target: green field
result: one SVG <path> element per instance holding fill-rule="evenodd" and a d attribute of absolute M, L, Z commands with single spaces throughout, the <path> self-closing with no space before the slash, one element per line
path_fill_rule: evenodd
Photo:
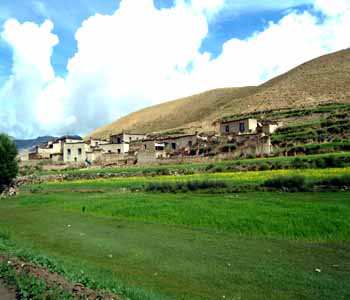
<path fill-rule="evenodd" d="M 15 246 L 2 246 L 0 237 L 0 250 L 20 253 L 24 248 L 27 257 L 34 261 L 37 254 L 48 256 L 56 262 L 66 277 L 74 281 L 81 281 L 93 287 L 104 287 L 135 299 L 349 299 L 350 292 L 350 192 L 295 193 L 259 192 L 213 194 L 191 193 L 155 193 L 131 192 L 124 188 L 155 181 L 206 179 L 213 180 L 225 180 L 231 184 L 259 184 L 268 178 L 295 174 L 301 171 L 308 180 L 348 174 L 350 169 L 294 170 L 280 170 L 259 172 L 199 174 L 180 176 L 140 177 L 54 183 L 23 187 L 21 195 L 14 199 L 0 199 L 0 231 L 9 235 Z"/>
<path fill-rule="evenodd" d="M 135 167 L 100 168 L 73 169 L 69 169 L 57 171 L 41 171 L 35 172 L 38 176 L 60 174 L 73 176 L 88 175 L 119 174 L 125 176 L 136 176 L 143 175 L 147 176 L 164 175 L 171 173 L 189 174 L 194 173 L 204 173 L 220 171 L 238 171 L 242 169 L 245 170 L 261 170 L 262 166 L 268 169 L 288 169 L 337 167 L 350 167 L 350 152 L 338 152 L 336 153 L 319 154 L 294 157 L 283 157 L 254 158 L 248 159 L 244 159 L 229 161 L 224 161 L 212 163 L 201 163 L 191 164 L 171 165 L 157 166 Z M 317 163 L 321 163 L 320 167 Z"/>

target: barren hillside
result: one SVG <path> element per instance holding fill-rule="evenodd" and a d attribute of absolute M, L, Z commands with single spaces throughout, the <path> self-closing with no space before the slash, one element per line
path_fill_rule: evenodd
<path fill-rule="evenodd" d="M 227 115 L 259 110 L 286 107 L 296 107 L 328 101 L 350 102 L 350 50 L 343 50 L 335 53 L 323 56 L 303 64 L 290 71 L 267 82 L 257 87 L 230 88 L 213 90 L 200 94 L 150 107 L 128 115 L 104 127 L 97 129 L 87 136 L 107 137 L 111 134 L 119 132 L 123 130 L 139 132 L 152 132 L 171 131 L 176 132 L 181 131 L 210 130 L 213 120 Z"/>

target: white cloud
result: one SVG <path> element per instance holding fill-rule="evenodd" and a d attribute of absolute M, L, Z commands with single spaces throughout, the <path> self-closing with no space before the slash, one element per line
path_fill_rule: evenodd
<path fill-rule="evenodd" d="M 350 1 L 348 0 L 338 0 L 334 1 L 324 0 L 315 0 L 315 8 L 321 11 L 326 15 L 334 17 L 334 16 L 338 17 L 348 13 L 350 9 Z"/>
<path fill-rule="evenodd" d="M 51 64 L 51 59 L 53 47 L 57 45 L 59 41 L 57 36 L 52 34 L 53 26 L 52 21 L 46 21 L 40 26 L 30 22 L 26 22 L 21 25 L 17 20 L 11 19 L 4 24 L 4 30 L 1 35 L 2 39 L 11 46 L 13 53 L 13 59 L 12 74 L 0 89 L 0 131 L 4 131 L 12 135 L 21 137 L 32 136 L 37 134 L 48 134 L 52 132 L 57 132 L 58 127 L 65 128 L 66 123 L 73 117 L 65 115 L 64 109 L 66 102 L 68 93 L 63 79 L 56 76 Z"/>
<path fill-rule="evenodd" d="M 222 53 L 214 60 L 209 53 L 200 53 L 201 44 L 208 33 L 208 20 L 226 6 L 229 1 L 217 0 L 213 1 L 193 0 L 191 5 L 186 0 L 178 0 L 174 8 L 157 10 L 151 0 L 123 0 L 118 10 L 112 15 L 95 15 L 85 20 L 75 35 L 78 49 L 67 65 L 68 75 L 64 78 L 56 77 L 50 61 L 53 48 L 58 42 L 58 38 L 52 32 L 52 23 L 48 21 L 40 26 L 32 23 L 19 24 L 16 20 L 7 21 L 1 37 L 13 48 L 13 67 L 11 76 L 0 90 L 0 129 L 19 136 L 26 136 L 48 133 L 61 134 L 68 133 L 84 133 L 129 112 L 152 104 L 218 87 L 250 85 L 260 83 L 314 57 L 349 46 L 350 10 L 345 0 L 331 1 L 336 4 L 330 7 L 325 0 L 316 0 L 314 8 L 326 15 L 322 23 L 311 11 L 300 13 L 293 11 L 276 23 L 271 22 L 263 32 L 257 32 L 246 40 L 232 39 L 224 43 Z"/>

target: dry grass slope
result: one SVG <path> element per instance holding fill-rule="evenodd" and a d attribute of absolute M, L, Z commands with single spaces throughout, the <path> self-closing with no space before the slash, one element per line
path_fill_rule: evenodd
<path fill-rule="evenodd" d="M 124 130 L 138 132 L 154 132 L 175 131 L 193 132 L 197 130 L 212 130 L 212 121 L 223 116 L 252 111 L 286 107 L 297 107 L 329 101 L 350 102 L 350 50 L 347 49 L 317 58 L 301 65 L 290 71 L 267 82 L 258 87 L 229 88 L 213 90 L 185 98 L 168 102 L 154 106 L 132 113 L 104 127 L 97 129 L 87 136 L 106 138 L 111 134 Z"/>

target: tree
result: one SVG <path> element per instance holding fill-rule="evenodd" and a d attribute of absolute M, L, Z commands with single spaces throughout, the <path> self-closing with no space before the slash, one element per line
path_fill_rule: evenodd
<path fill-rule="evenodd" d="M 17 154 L 18 154 L 16 147 L 12 140 L 5 134 L 0 134 L 0 191 L 1 191 L 12 182 L 13 179 L 17 176 L 18 172 Z"/>

